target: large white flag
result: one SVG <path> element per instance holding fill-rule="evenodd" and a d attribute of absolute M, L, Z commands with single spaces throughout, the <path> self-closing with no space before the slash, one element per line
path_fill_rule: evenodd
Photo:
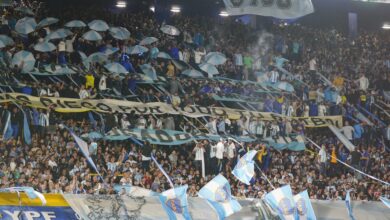
<path fill-rule="evenodd" d="M 226 10 L 229 15 L 238 15 L 249 14 L 267 16 L 271 16 L 276 18 L 285 19 L 289 19 L 301 17 L 314 12 L 314 8 L 311 0 L 224 0 Z"/>

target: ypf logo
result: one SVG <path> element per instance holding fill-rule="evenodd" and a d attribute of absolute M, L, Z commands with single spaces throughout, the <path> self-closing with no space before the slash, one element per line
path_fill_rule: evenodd
<path fill-rule="evenodd" d="M 165 202 L 167 206 L 173 210 L 175 212 L 179 214 L 182 214 L 183 212 L 183 206 L 182 208 L 181 203 L 179 199 L 175 198 L 176 199 L 170 199 Z"/>
<path fill-rule="evenodd" d="M 240 7 L 242 5 L 243 1 L 244 0 L 230 0 L 231 4 L 235 7 Z"/>

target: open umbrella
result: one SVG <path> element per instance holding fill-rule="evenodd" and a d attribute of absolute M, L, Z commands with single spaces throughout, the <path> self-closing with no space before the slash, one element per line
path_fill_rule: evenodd
<path fill-rule="evenodd" d="M 125 68 L 125 67 L 118 63 L 111 63 L 104 65 L 104 66 L 109 72 L 119 74 L 127 74 L 128 72 Z"/>
<path fill-rule="evenodd" d="M 290 83 L 284 82 L 279 82 L 276 84 L 276 88 L 289 92 L 294 92 L 294 88 Z"/>
<path fill-rule="evenodd" d="M 37 25 L 35 19 L 30 17 L 25 17 L 19 20 L 18 20 L 15 26 L 16 33 L 17 32 L 21 34 L 28 34 L 35 31 L 35 29 Z"/>
<path fill-rule="evenodd" d="M 6 35 L 0 35 L 0 39 L 6 46 L 10 46 L 14 44 L 14 43 L 13 39 Z"/>
<path fill-rule="evenodd" d="M 157 80 L 157 75 L 155 69 L 149 64 L 144 64 L 140 66 L 140 68 L 144 74 L 151 78 L 153 80 Z"/>
<path fill-rule="evenodd" d="M 219 73 L 217 69 L 214 65 L 207 63 L 203 63 L 199 65 L 199 68 L 207 73 L 208 73 L 208 77 L 211 78 L 214 76 L 212 75 L 218 75 Z"/>
<path fill-rule="evenodd" d="M 159 29 L 164 33 L 172 36 L 176 36 L 180 35 L 180 31 L 175 27 L 170 25 L 164 25 Z"/>
<path fill-rule="evenodd" d="M 57 23 L 59 20 L 59 19 L 51 17 L 47 17 L 49 18 L 46 18 L 42 20 L 38 23 L 37 28 L 43 28 L 41 27 L 49 26 L 49 25 Z"/>
<path fill-rule="evenodd" d="M 125 40 L 130 38 L 130 33 L 126 28 L 120 27 L 111 27 L 109 30 L 111 35 L 115 38 L 121 40 Z"/>
<path fill-rule="evenodd" d="M 39 43 L 35 45 L 34 46 L 34 50 L 41 52 L 48 52 L 52 51 L 56 49 L 56 46 L 53 44 L 49 42 L 43 42 Z"/>
<path fill-rule="evenodd" d="M 158 39 L 154 37 L 147 37 L 145 38 L 141 41 L 140 41 L 139 45 L 149 45 L 158 41 Z"/>
<path fill-rule="evenodd" d="M 158 58 L 165 59 L 172 59 L 172 57 L 167 53 L 163 52 L 159 52 L 157 55 Z"/>
<path fill-rule="evenodd" d="M 196 70 L 192 69 L 188 69 L 184 71 L 180 74 L 190 77 L 195 78 L 200 78 L 205 76 L 200 72 Z"/>
<path fill-rule="evenodd" d="M 83 34 L 82 38 L 84 38 L 86 40 L 91 41 L 95 41 L 102 40 L 102 36 L 97 32 L 93 30 L 91 30 L 89 31 L 84 34 Z"/>
<path fill-rule="evenodd" d="M 65 38 L 70 35 L 72 34 L 72 32 L 66 29 L 63 29 L 63 28 L 52 32 L 45 37 L 46 40 L 61 39 Z"/>
<path fill-rule="evenodd" d="M 13 6 L 13 2 L 15 1 L 11 0 L 1 0 L 0 3 L 0 7 L 6 7 Z"/>
<path fill-rule="evenodd" d="M 21 12 L 25 14 L 34 16 L 34 12 L 29 8 L 24 6 L 20 7 L 18 7 L 13 10 Z"/>
<path fill-rule="evenodd" d="M 0 39 L 0 48 L 2 48 L 6 47 L 6 44 L 2 41 Z"/>
<path fill-rule="evenodd" d="M 101 20 L 94 20 L 89 23 L 88 24 L 89 28 L 96 31 L 107 31 L 109 28 L 108 24 L 105 21 Z"/>
<path fill-rule="evenodd" d="M 19 66 L 21 66 L 23 72 L 28 72 L 33 70 L 34 68 L 35 63 L 35 59 L 32 53 L 27 51 L 21 50 L 23 51 L 20 51 L 15 54 L 14 55 L 11 62 L 12 67 L 16 65 Z"/>
<path fill-rule="evenodd" d="M 108 56 L 109 55 L 113 54 L 119 51 L 119 48 L 113 47 L 107 47 L 104 52 L 104 54 Z"/>
<path fill-rule="evenodd" d="M 88 26 L 82 21 L 80 20 L 73 20 L 71 21 L 66 23 L 64 26 L 70 28 L 80 28 Z"/>
<path fill-rule="evenodd" d="M 100 52 L 96 52 L 96 53 L 91 54 L 87 59 L 88 62 L 92 62 L 101 63 L 106 62 L 108 58 L 105 54 Z"/>
<path fill-rule="evenodd" d="M 53 70 L 51 65 L 47 65 L 45 68 L 46 71 L 53 74 L 75 74 L 76 72 L 76 71 L 72 69 L 67 66 L 63 67 L 64 66 L 58 65 L 54 66 L 54 70 Z"/>
<path fill-rule="evenodd" d="M 227 60 L 225 55 L 219 52 L 211 52 L 207 54 L 205 58 L 206 63 L 209 63 L 215 65 L 221 65 L 225 63 L 226 61 Z"/>
<path fill-rule="evenodd" d="M 127 51 L 126 52 L 130 54 L 141 54 L 147 52 L 148 52 L 148 48 L 138 45 L 135 46 L 127 48 Z"/>

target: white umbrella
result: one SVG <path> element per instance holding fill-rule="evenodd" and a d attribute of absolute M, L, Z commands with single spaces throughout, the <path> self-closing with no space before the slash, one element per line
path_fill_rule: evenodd
<path fill-rule="evenodd" d="M 16 33 L 17 32 L 21 34 L 28 34 L 35 31 L 35 29 L 37 25 L 35 19 L 30 17 L 25 17 L 19 20 L 18 20 L 15 26 Z"/>
<path fill-rule="evenodd" d="M 180 31 L 175 27 L 170 25 L 163 25 L 160 29 L 163 33 L 174 36 L 176 36 L 180 35 Z"/>
<path fill-rule="evenodd" d="M 86 40 L 91 41 L 95 41 L 102 40 L 102 36 L 97 32 L 93 30 L 91 30 L 89 31 L 84 34 L 83 34 L 82 38 L 84 38 Z"/>
<path fill-rule="evenodd" d="M 6 47 L 6 44 L 2 41 L 0 39 L 0 48 L 2 48 Z"/>
<path fill-rule="evenodd" d="M 215 65 L 221 65 L 225 63 L 226 61 L 227 60 L 225 55 L 219 52 L 211 52 L 207 54 L 205 58 L 206 63 L 209 63 Z"/>
<path fill-rule="evenodd" d="M 88 23 L 89 28 L 96 31 L 107 31 L 109 28 L 108 24 L 105 21 L 101 20 L 93 20 L 92 22 Z"/>
<path fill-rule="evenodd" d="M 101 63 L 106 62 L 108 58 L 106 54 L 105 56 L 105 54 L 100 52 L 97 52 L 92 54 L 88 57 L 87 61 L 90 62 L 94 62 Z"/>
<path fill-rule="evenodd" d="M 201 78 L 205 76 L 200 72 L 196 70 L 192 69 L 188 69 L 184 71 L 180 74 L 185 75 L 189 77 L 196 78 Z"/>
<path fill-rule="evenodd" d="M 6 35 L 0 35 L 0 39 L 6 46 L 10 46 L 14 44 L 14 43 L 13 39 Z"/>
<path fill-rule="evenodd" d="M 130 47 L 127 49 L 127 53 L 132 54 L 141 54 L 147 52 L 148 52 L 148 48 L 138 45 L 132 47 Z"/>
<path fill-rule="evenodd" d="M 139 44 L 140 45 L 148 45 L 154 43 L 158 41 L 158 39 L 154 37 L 147 37 L 143 39 Z"/>
<path fill-rule="evenodd" d="M 207 73 L 208 73 L 208 77 L 211 78 L 214 76 L 212 75 L 218 75 L 219 73 L 217 69 L 214 65 L 207 63 L 203 63 L 199 65 L 199 68 Z"/>
<path fill-rule="evenodd" d="M 144 74 L 145 74 L 153 80 L 157 80 L 157 76 L 156 71 L 150 64 L 144 64 L 140 66 L 140 68 Z"/>
<path fill-rule="evenodd" d="M 46 18 L 42 20 L 38 23 L 37 28 L 46 27 L 44 26 L 49 26 L 49 25 L 57 23 L 59 20 L 59 19 L 51 17 L 47 17 L 49 18 Z"/>
<path fill-rule="evenodd" d="M 126 28 L 120 27 L 111 27 L 109 30 L 111 35 L 115 38 L 121 40 L 126 40 L 130 38 L 130 33 Z"/>
<path fill-rule="evenodd" d="M 35 45 L 34 46 L 34 50 L 41 52 L 48 52 L 52 51 L 56 49 L 56 46 L 53 44 L 49 42 L 43 42 L 39 43 Z"/>
<path fill-rule="evenodd" d="M 63 29 L 63 28 L 52 32 L 44 38 L 47 40 L 60 39 L 65 38 L 70 35 L 73 34 L 72 32 L 66 29 Z"/>
<path fill-rule="evenodd" d="M 109 63 L 104 66 L 109 72 L 119 74 L 127 74 L 128 72 L 125 68 L 125 67 L 118 63 Z"/>
<path fill-rule="evenodd" d="M 11 62 L 12 67 L 16 65 L 19 66 L 21 66 L 23 72 L 28 72 L 33 70 L 34 68 L 35 63 L 35 59 L 32 53 L 27 51 L 21 50 L 23 51 L 20 51 L 15 54 L 14 55 Z"/>
<path fill-rule="evenodd" d="M 113 54 L 119 51 L 119 48 L 113 47 L 109 47 L 105 49 L 104 54 L 109 55 Z"/>
<path fill-rule="evenodd" d="M 164 52 L 159 52 L 157 55 L 158 58 L 165 59 L 172 59 L 172 58 L 168 53 Z"/>
<path fill-rule="evenodd" d="M 78 20 L 73 20 L 69 22 L 64 25 L 65 27 L 74 28 L 79 28 L 88 26 L 82 21 Z"/>

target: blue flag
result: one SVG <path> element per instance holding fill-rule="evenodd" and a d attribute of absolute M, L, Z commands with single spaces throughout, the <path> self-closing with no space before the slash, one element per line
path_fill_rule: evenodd
<path fill-rule="evenodd" d="M 30 145 L 32 141 L 31 140 L 31 134 L 27 118 L 25 113 L 23 112 L 24 117 L 23 128 L 23 132 L 24 142 L 28 145 Z"/>
<path fill-rule="evenodd" d="M 354 218 L 351 204 L 350 191 L 349 189 L 347 192 L 345 201 L 347 208 L 349 216 L 352 219 L 350 220 L 355 220 L 355 218 Z"/>
<path fill-rule="evenodd" d="M 280 150 L 288 149 L 294 151 L 301 151 L 306 149 L 305 146 L 304 139 L 302 136 L 298 135 L 296 137 L 292 136 L 288 137 L 280 136 L 276 139 L 272 137 L 268 137 L 263 140 L 269 145 L 277 150 L 282 151 Z"/>
<path fill-rule="evenodd" d="M 240 159 L 236 165 L 232 173 L 237 179 L 244 183 L 248 185 L 250 185 L 250 180 L 253 178 L 254 174 L 254 163 L 253 159 L 254 157 L 257 153 L 257 151 L 253 150 L 251 150 L 242 157 Z"/>
<path fill-rule="evenodd" d="M 4 127 L 3 134 L 3 140 L 10 140 L 8 139 L 12 138 L 13 130 L 11 124 L 11 114 L 12 113 L 8 112 L 7 119 Z"/>
<path fill-rule="evenodd" d="M 188 207 L 187 194 L 187 190 L 188 186 L 187 185 L 179 187 L 170 189 L 161 193 L 159 197 L 159 199 L 170 220 L 174 220 L 183 218 L 187 220 L 191 220 L 191 217 L 189 213 Z"/>
<path fill-rule="evenodd" d="M 278 213 L 279 217 L 283 220 L 295 220 L 296 213 L 296 209 L 290 185 L 286 185 L 284 186 L 276 189 L 266 194 L 265 199 L 266 202 Z"/>
<path fill-rule="evenodd" d="M 383 203 L 383 204 L 389 208 L 390 208 L 390 200 L 384 197 L 380 197 L 380 199 Z"/>
<path fill-rule="evenodd" d="M 297 210 L 297 220 L 316 220 L 315 212 L 314 212 L 310 199 L 306 190 L 294 196 L 294 200 Z"/>
<path fill-rule="evenodd" d="M 218 214 L 220 220 L 224 219 L 229 216 L 241 210 L 241 206 L 236 199 L 232 198 L 230 185 L 227 179 L 220 174 L 206 184 L 198 193 L 199 197 L 207 200 L 208 202 Z"/>

